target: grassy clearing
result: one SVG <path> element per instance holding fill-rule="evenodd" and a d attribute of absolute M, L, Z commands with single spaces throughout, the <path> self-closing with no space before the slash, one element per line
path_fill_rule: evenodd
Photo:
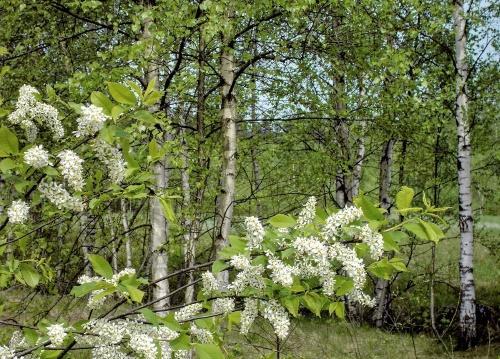
<path fill-rule="evenodd" d="M 290 336 L 282 345 L 281 358 L 292 359 L 316 359 L 329 358 L 333 359 L 354 358 L 409 358 L 425 359 L 440 358 L 497 358 L 500 354 L 500 344 L 494 344 L 478 347 L 469 352 L 447 352 L 433 339 L 424 335 L 416 335 L 391 333 L 368 327 L 330 320 L 310 319 L 304 318 L 294 324 L 294 329 Z M 276 344 L 271 328 L 261 322 L 256 332 L 250 334 L 247 341 L 242 341 L 241 337 L 232 336 L 227 347 L 233 350 L 237 358 L 251 359 L 256 358 L 275 358 Z"/>

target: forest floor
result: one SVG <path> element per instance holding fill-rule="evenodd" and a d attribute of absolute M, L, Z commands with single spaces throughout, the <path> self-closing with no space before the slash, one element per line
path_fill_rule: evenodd
<path fill-rule="evenodd" d="M 463 352 L 455 352 L 452 346 L 448 344 L 448 351 L 436 340 L 424 334 L 409 334 L 393 333 L 365 326 L 358 326 L 351 323 L 320 319 L 302 319 L 294 324 L 294 328 L 290 336 L 281 346 L 281 359 L 342 359 L 347 358 L 366 359 L 385 358 L 423 359 L 444 358 L 457 359 L 461 358 L 496 359 L 500 358 L 500 343 L 492 343 L 479 346 L 469 351 Z M 276 350 L 276 343 L 271 328 L 262 323 L 257 332 L 251 333 L 246 342 L 240 337 L 235 335 L 226 347 L 236 353 L 237 358 L 253 359 L 262 358 L 275 358 L 272 352 Z"/>

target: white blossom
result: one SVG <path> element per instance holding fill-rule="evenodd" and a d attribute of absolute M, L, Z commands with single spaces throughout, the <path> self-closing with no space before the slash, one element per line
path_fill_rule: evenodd
<path fill-rule="evenodd" d="M 297 221 L 296 228 L 300 229 L 306 226 L 307 224 L 312 223 L 315 217 L 316 205 L 317 201 L 315 196 L 310 196 L 305 205 L 299 214 Z"/>
<path fill-rule="evenodd" d="M 74 131 L 75 136 L 78 137 L 91 136 L 98 132 L 103 126 L 107 119 L 110 117 L 104 114 L 101 108 L 93 105 L 87 106 L 81 106 L 81 116 L 77 120 L 77 131 Z"/>
<path fill-rule="evenodd" d="M 174 359 L 191 359 L 191 351 L 189 350 L 179 350 L 174 352 Z"/>
<path fill-rule="evenodd" d="M 133 268 L 125 268 L 125 269 L 119 272 L 120 273 L 113 274 L 112 278 L 108 280 L 106 280 L 107 282 L 116 286 L 119 283 L 120 279 L 126 276 L 132 276 L 136 274 L 136 270 Z"/>
<path fill-rule="evenodd" d="M 235 306 L 234 298 L 218 298 L 214 300 L 212 307 L 212 311 L 213 313 L 228 314 L 232 312 L 234 310 Z"/>
<path fill-rule="evenodd" d="M 157 353 L 157 348 L 153 338 L 145 334 L 139 334 L 133 333 L 130 337 L 129 345 L 132 350 L 141 355 L 146 359 L 156 359 Z"/>
<path fill-rule="evenodd" d="M 270 301 L 261 303 L 262 310 L 261 311 L 262 316 L 270 322 L 274 329 L 276 335 L 281 339 L 285 339 L 289 332 L 290 321 L 287 312 L 276 300 L 272 299 Z"/>
<path fill-rule="evenodd" d="M 265 287 L 264 278 L 261 276 L 265 269 L 262 265 L 252 266 L 248 258 L 241 255 L 236 255 L 231 258 L 230 264 L 236 269 L 242 270 L 236 276 L 232 283 L 228 285 L 228 289 L 235 292 L 236 294 L 240 294 L 243 290 L 249 287 L 257 289 L 262 289 Z"/>
<path fill-rule="evenodd" d="M 190 319 L 196 315 L 201 311 L 203 307 L 202 303 L 194 303 L 182 308 L 175 313 L 174 315 L 175 319 L 179 322 L 184 321 L 186 321 Z"/>
<path fill-rule="evenodd" d="M 24 162 L 29 165 L 35 168 L 41 168 L 46 166 L 51 165 L 49 158 L 49 153 L 43 147 L 43 145 L 37 145 L 27 150 L 24 154 Z"/>
<path fill-rule="evenodd" d="M 323 235 L 327 240 L 332 240 L 338 235 L 341 228 L 361 218 L 363 214 L 361 210 L 354 206 L 347 206 L 336 213 L 328 217 L 326 221 L 326 224 L 323 229 Z"/>
<path fill-rule="evenodd" d="M 54 324 L 47 327 L 47 334 L 52 344 L 56 346 L 62 345 L 67 334 L 63 325 L 61 324 Z"/>
<path fill-rule="evenodd" d="M 230 260 L 230 265 L 234 267 L 235 269 L 239 270 L 243 270 L 251 266 L 251 264 L 249 258 L 244 256 L 245 255 L 237 254 L 239 255 L 232 256 Z"/>
<path fill-rule="evenodd" d="M 30 207 L 24 201 L 20 200 L 16 200 L 11 203 L 11 205 L 7 211 L 7 213 L 9 220 L 12 224 L 19 224 L 23 223 L 28 219 L 29 209 Z"/>
<path fill-rule="evenodd" d="M 220 291 L 220 283 L 210 271 L 207 271 L 202 274 L 202 291 L 204 295 L 209 295 L 216 291 Z"/>
<path fill-rule="evenodd" d="M 43 182 L 37 187 L 42 196 L 47 199 L 59 209 L 65 209 L 80 212 L 84 210 L 84 205 L 81 199 L 70 195 L 63 185 L 53 182 Z"/>
<path fill-rule="evenodd" d="M 261 248 L 261 245 L 264 238 L 264 233 L 265 233 L 264 229 L 262 225 L 257 217 L 245 217 L 245 226 L 247 234 L 246 233 L 247 244 L 247 248 L 250 250 L 258 249 Z"/>
<path fill-rule="evenodd" d="M 92 358 L 99 359 L 131 359 L 133 358 L 129 356 L 121 351 L 116 346 L 112 345 L 114 346 L 98 346 L 94 348 L 91 350 Z"/>
<path fill-rule="evenodd" d="M 82 165 L 83 161 L 74 151 L 70 150 L 64 150 L 58 154 L 57 157 L 60 158 L 59 168 L 62 174 L 70 187 L 77 191 L 81 191 L 83 187 L 84 183 L 83 176 L 83 169 Z"/>
<path fill-rule="evenodd" d="M 9 348 L 8 346 L 0 345 L 0 359 L 13 359 L 17 358 L 15 354 L 15 353 L 14 349 Z"/>
<path fill-rule="evenodd" d="M 117 148 L 110 145 L 102 140 L 97 140 L 93 142 L 92 147 L 96 153 L 96 157 L 106 166 L 108 171 L 108 175 L 112 182 L 118 184 L 122 182 L 125 176 L 125 170 L 126 172 L 125 163 L 121 151 Z"/>
<path fill-rule="evenodd" d="M 241 314 L 241 325 L 240 332 L 243 334 L 248 334 L 249 330 L 251 326 L 255 320 L 258 314 L 258 300 L 251 298 L 245 298 L 244 303 L 244 309 Z"/>
<path fill-rule="evenodd" d="M 192 322 L 190 329 L 191 334 L 195 336 L 198 341 L 203 344 L 207 344 L 208 343 L 213 342 L 213 337 L 212 333 L 208 330 L 200 328 L 199 328 L 193 323 Z"/>
<path fill-rule="evenodd" d="M 383 254 L 383 244 L 384 246 L 383 238 L 381 234 L 377 232 L 372 230 L 368 224 L 366 224 L 360 228 L 359 236 L 362 242 L 367 244 L 370 250 L 370 254 L 373 259 L 378 260 Z"/>
<path fill-rule="evenodd" d="M 52 132 L 55 140 L 61 139 L 64 135 L 64 129 L 58 117 L 58 110 L 52 106 L 39 101 L 38 100 L 35 95 L 39 94 L 38 90 L 31 86 L 27 85 L 22 85 L 19 91 L 19 96 L 16 104 L 16 108 L 8 117 L 8 119 L 11 123 L 20 125 L 26 132 L 26 136 L 30 142 L 34 141 L 38 133 L 38 129 L 33 120 L 36 119 L 46 124 Z"/>
<path fill-rule="evenodd" d="M 290 287 L 293 283 L 293 276 L 292 278 L 293 269 L 292 267 L 284 263 L 279 259 L 278 259 L 273 256 L 268 254 L 269 261 L 267 267 L 271 272 L 271 279 L 285 287 Z"/>

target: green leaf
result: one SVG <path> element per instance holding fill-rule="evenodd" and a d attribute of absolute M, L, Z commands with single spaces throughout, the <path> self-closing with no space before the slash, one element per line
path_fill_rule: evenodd
<path fill-rule="evenodd" d="M 394 251 L 399 253 L 399 247 L 394 238 L 394 232 L 384 232 L 383 234 L 382 232 L 384 244 L 384 250 L 387 251 Z"/>
<path fill-rule="evenodd" d="M 347 294 L 351 292 L 354 287 L 354 283 L 352 279 L 346 277 L 340 276 L 336 276 L 335 279 L 335 294 L 338 296 L 342 296 Z"/>
<path fill-rule="evenodd" d="M 26 263 L 20 263 L 19 268 L 22 278 L 27 285 L 33 288 L 36 287 L 39 282 L 40 279 L 40 275 L 30 264 Z"/>
<path fill-rule="evenodd" d="M 287 228 L 295 226 L 296 222 L 296 220 L 290 216 L 282 214 L 278 214 L 270 218 L 268 222 L 273 226 L 277 228 Z"/>
<path fill-rule="evenodd" d="M 194 345 L 195 347 L 198 359 L 225 359 L 224 355 L 221 350 L 217 345 L 213 344 L 205 344 L 195 343 Z"/>
<path fill-rule="evenodd" d="M 112 97 L 118 102 L 124 104 L 133 106 L 136 102 L 136 98 L 132 91 L 131 91 L 125 86 L 121 84 L 113 82 L 108 82 L 108 89 Z"/>
<path fill-rule="evenodd" d="M 419 223 L 407 223 L 402 226 L 407 230 L 412 233 L 418 238 L 424 240 L 428 240 L 427 235 L 424 227 Z"/>
<path fill-rule="evenodd" d="M 159 200 L 162 207 L 162 210 L 165 217 L 168 221 L 172 222 L 176 222 L 176 219 L 172 204 L 170 199 L 164 196 L 162 197 L 158 197 Z"/>
<path fill-rule="evenodd" d="M 364 216 L 369 220 L 383 221 L 384 217 L 379 208 L 375 207 L 365 196 L 361 195 L 361 196 L 357 197 L 354 201 L 356 205 L 357 206 L 362 209 Z"/>
<path fill-rule="evenodd" d="M 216 274 L 228 268 L 229 266 L 227 263 L 221 260 L 216 260 L 212 265 L 212 273 Z"/>
<path fill-rule="evenodd" d="M 156 123 L 156 118 L 149 112 L 145 110 L 140 110 L 133 113 L 132 117 L 138 120 L 142 121 L 147 124 L 152 125 Z"/>
<path fill-rule="evenodd" d="M 111 100 L 105 95 L 101 92 L 97 91 L 95 91 L 91 93 L 91 98 L 90 96 L 91 103 L 98 107 L 102 108 L 104 113 L 107 115 L 111 115 L 111 111 L 113 107 L 113 104 Z"/>
<path fill-rule="evenodd" d="M 286 309 L 295 317 L 298 317 L 298 311 L 300 303 L 300 298 L 296 296 L 286 296 L 288 297 L 281 298 L 281 302 Z"/>
<path fill-rule="evenodd" d="M 4 172 L 2 173 L 6 173 L 10 170 L 16 167 L 17 167 L 17 165 L 15 161 L 10 158 L 6 158 L 1 161 L 0 162 L 0 171 Z"/>
<path fill-rule="evenodd" d="M 190 342 L 190 336 L 186 334 L 181 334 L 180 336 L 173 340 L 169 342 L 170 346 L 173 350 L 187 350 L 191 349 Z M 175 330 L 180 330 L 182 329 L 179 325 L 178 329 L 174 329 L 170 327 L 167 325 L 170 329 Z"/>
<path fill-rule="evenodd" d="M 114 105 L 111 111 L 111 115 L 114 120 L 118 119 L 120 116 L 120 115 L 124 113 L 125 111 L 122 106 L 118 105 Z"/>
<path fill-rule="evenodd" d="M 403 272 L 407 272 L 408 270 L 404 262 L 399 258 L 392 258 L 389 262 L 396 271 Z"/>
<path fill-rule="evenodd" d="M 428 240 L 438 243 L 440 239 L 444 238 L 444 234 L 440 228 L 436 225 L 433 223 L 424 221 L 420 219 L 419 220 L 420 223 L 423 227 Z"/>
<path fill-rule="evenodd" d="M 91 292 L 99 287 L 97 282 L 88 282 L 90 283 L 86 283 L 76 286 L 73 287 L 70 293 L 71 294 L 78 298 L 82 297 Z"/>
<path fill-rule="evenodd" d="M 343 302 L 334 302 L 329 305 L 329 312 L 331 316 L 334 312 L 338 318 L 343 319 L 345 318 L 345 306 Z"/>
<path fill-rule="evenodd" d="M 136 287 L 129 285 L 125 285 L 132 301 L 139 303 L 142 302 L 143 297 L 145 293 L 141 290 L 140 290 Z"/>
<path fill-rule="evenodd" d="M 394 268 L 391 263 L 388 262 L 386 258 L 385 258 L 380 261 L 372 263 L 368 268 L 369 271 L 374 275 L 380 278 L 382 278 L 386 280 L 389 280 L 394 271 Z"/>
<path fill-rule="evenodd" d="M 89 261 L 90 261 L 95 272 L 108 279 L 112 278 L 113 274 L 113 271 L 111 266 L 102 256 L 93 254 L 89 254 L 88 257 Z"/>
<path fill-rule="evenodd" d="M 321 311 L 324 304 L 324 298 L 317 294 L 318 293 L 311 292 L 307 293 L 302 297 L 303 301 L 307 308 L 311 310 L 316 316 L 321 317 Z"/>
<path fill-rule="evenodd" d="M 19 151 L 19 145 L 17 137 L 12 131 L 5 127 L 0 127 L 0 157 L 6 157 L 12 154 L 17 154 Z"/>
<path fill-rule="evenodd" d="M 62 350 L 48 350 L 44 349 L 40 354 L 40 359 L 55 359 L 59 357 L 59 356 L 62 352 Z"/>
<path fill-rule="evenodd" d="M 414 190 L 411 188 L 403 186 L 401 189 L 397 194 L 396 197 L 396 207 L 400 210 L 404 209 L 409 208 L 413 199 L 414 195 Z"/>

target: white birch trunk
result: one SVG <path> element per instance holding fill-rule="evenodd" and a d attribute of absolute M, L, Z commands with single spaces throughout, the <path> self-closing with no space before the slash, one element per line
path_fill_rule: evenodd
<path fill-rule="evenodd" d="M 236 115 L 236 100 L 233 92 L 229 92 L 235 79 L 235 67 L 233 49 L 229 47 L 230 38 L 226 33 L 223 40 L 223 47 L 221 55 L 220 68 L 220 73 L 224 82 L 221 90 L 222 102 L 221 116 L 223 131 L 224 142 L 221 187 L 218 203 L 217 214 L 217 232 L 215 242 L 216 255 L 227 245 L 233 216 L 235 192 L 236 170 L 237 140 Z M 228 17 L 232 17 L 232 11 Z"/>
<path fill-rule="evenodd" d="M 129 230 L 128 211 L 127 204 L 125 199 L 121 199 L 120 203 L 121 213 L 122 227 L 125 234 L 124 235 L 125 239 L 126 261 L 126 267 L 128 268 L 132 268 L 132 250 L 130 240 Z"/>
<path fill-rule="evenodd" d="M 460 240 L 461 245 L 459 266 L 460 276 L 460 309 L 459 316 L 462 341 L 460 345 L 464 347 L 470 347 L 476 339 L 476 318 L 475 289 L 473 273 L 473 223 L 471 181 L 471 154 L 470 131 L 467 118 L 468 102 L 466 82 L 468 75 L 468 67 L 466 57 L 466 20 L 464 16 L 463 0 L 456 0 L 454 10 L 455 48 L 456 80 L 456 106 L 455 110 L 458 142 L 457 155 L 457 163 L 459 194 L 459 218 Z"/>
<path fill-rule="evenodd" d="M 168 254 L 165 247 L 167 240 L 168 224 L 164 216 L 160 202 L 157 196 L 162 195 L 167 186 L 167 177 L 165 161 L 156 161 L 153 166 L 153 170 L 155 181 L 155 197 L 151 197 L 150 206 L 151 234 L 150 244 L 151 256 L 151 278 L 153 282 L 168 275 Z M 170 302 L 169 297 L 159 301 L 158 299 L 166 297 L 169 293 L 169 284 L 167 279 L 159 282 L 153 287 L 152 294 L 152 299 L 156 301 L 153 305 L 154 310 L 160 310 L 168 306 Z M 155 86 L 158 90 L 159 76 L 159 72 L 158 67 L 151 61 L 154 57 L 154 44 L 149 44 L 145 56 L 150 62 L 147 69 L 146 78 L 148 82 L 155 81 Z M 143 40 L 147 41 L 151 39 L 151 34 L 149 29 L 152 21 L 149 17 L 144 20 Z"/>

